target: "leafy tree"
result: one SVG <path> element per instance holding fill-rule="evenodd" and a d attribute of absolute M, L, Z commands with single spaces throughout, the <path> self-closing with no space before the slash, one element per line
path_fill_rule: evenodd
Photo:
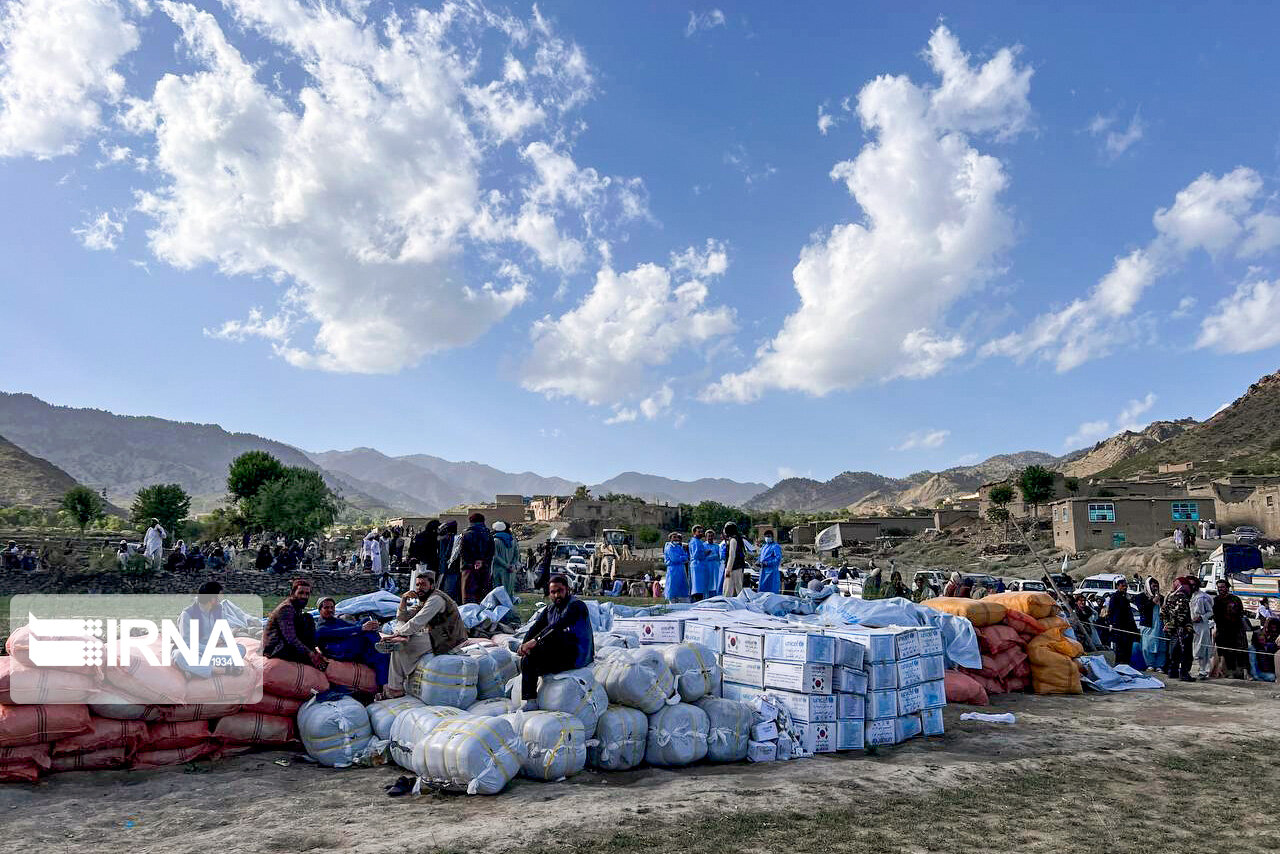
<path fill-rule="evenodd" d="M 227 481 L 228 490 L 237 501 L 244 502 L 254 498 L 264 484 L 282 477 L 285 473 L 286 467 L 274 456 L 264 451 L 250 451 L 240 455 L 232 461 L 229 467 Z"/>
<path fill-rule="evenodd" d="M 67 512 L 79 528 L 80 536 L 84 536 L 85 529 L 89 524 L 102 518 L 106 514 L 102 498 L 93 490 L 82 485 L 77 485 L 66 491 L 61 500 L 61 508 Z"/>
<path fill-rule="evenodd" d="M 156 518 L 169 534 L 176 537 L 182 519 L 186 517 L 190 508 L 191 498 L 179 484 L 155 484 L 139 490 L 131 507 L 131 520 L 146 528 L 152 518 Z"/>
<path fill-rule="evenodd" d="M 688 508 L 686 519 L 690 528 L 695 525 L 700 525 L 713 528 L 719 531 L 726 522 L 735 522 L 742 533 L 747 534 L 752 524 L 752 517 L 740 508 L 727 505 L 714 501 L 707 500 Z"/>
<path fill-rule="evenodd" d="M 579 500 L 591 500 L 591 495 L 590 490 L 584 485 L 580 485 L 575 490 L 572 498 Z"/>
<path fill-rule="evenodd" d="M 1054 474 L 1040 465 L 1032 465 L 1025 468 L 1018 477 L 1018 486 L 1023 498 L 1024 503 L 1032 506 L 1034 515 L 1038 520 L 1038 505 L 1053 497 L 1054 491 Z"/>
<path fill-rule="evenodd" d="M 250 523 L 262 529 L 280 532 L 291 538 L 306 538 L 315 536 L 335 522 L 338 512 L 337 500 L 318 471 L 296 467 L 285 467 L 283 475 L 261 485 L 252 499 L 247 502 L 246 515 Z"/>
<path fill-rule="evenodd" d="M 661 533 L 658 528 L 652 526 L 642 525 L 637 527 L 634 533 L 634 539 L 637 546 L 648 547 L 656 545 L 660 542 Z"/>
<path fill-rule="evenodd" d="M 1009 483 L 1000 483 L 993 487 L 989 492 L 988 496 L 991 503 L 999 507 L 1003 507 L 1008 504 L 1014 499 L 1015 495 L 1013 488 Z"/>
<path fill-rule="evenodd" d="M 1064 479 L 1064 485 L 1067 490 L 1074 494 L 1078 493 L 1080 484 L 1078 478 L 1074 477 L 1068 477 Z"/>

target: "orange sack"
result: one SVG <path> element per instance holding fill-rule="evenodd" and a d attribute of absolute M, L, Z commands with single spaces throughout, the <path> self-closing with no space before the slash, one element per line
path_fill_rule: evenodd
<path fill-rule="evenodd" d="M 920 604 L 938 611 L 967 618 L 977 629 L 999 623 L 1004 619 L 1006 607 L 998 602 L 990 601 L 994 598 L 990 595 L 979 600 L 960 597 L 939 597 L 926 600 Z"/>
<path fill-rule="evenodd" d="M 294 721 L 287 717 L 259 714 L 239 713 L 219 720 L 213 732 L 213 737 L 229 743 L 248 744 L 285 744 L 294 740 Z"/>
<path fill-rule="evenodd" d="M 371 693 L 378 690 L 375 672 L 366 665 L 360 663 L 331 660 L 323 674 L 330 684 L 352 688 L 353 690 Z"/>
<path fill-rule="evenodd" d="M 183 764 L 218 752 L 218 745 L 212 741 L 207 741 L 203 743 L 182 748 L 159 749 L 139 752 L 134 758 L 133 767 L 137 769 L 157 768 Z"/>
<path fill-rule="evenodd" d="M 990 655 L 995 655 L 1013 647 L 1023 646 L 1023 642 L 1020 637 L 1018 631 L 1006 624 L 997 624 L 977 629 L 976 631 L 981 652 Z M 1006 614 L 1006 622 L 1009 615 Z"/>
<path fill-rule="evenodd" d="M 1009 591 L 1002 593 L 990 594 L 982 601 L 993 601 L 1004 606 L 1024 613 L 1036 619 L 1047 617 L 1054 613 L 1055 607 L 1055 601 L 1053 595 L 1040 591 Z"/>
<path fill-rule="evenodd" d="M 52 741 L 86 732 L 91 728 L 89 712 L 87 705 L 0 705 L 0 747 L 18 746 Z"/>
<path fill-rule="evenodd" d="M 290 717 L 295 716 L 304 701 L 299 699 L 283 697 L 264 693 L 261 700 L 257 703 L 244 706 L 243 711 L 253 713 L 257 713 Z"/>
<path fill-rule="evenodd" d="M 129 753 L 124 747 L 116 747 L 81 753 L 52 757 L 51 772 L 58 772 L 82 770 L 100 770 L 124 768 L 129 765 Z"/>
<path fill-rule="evenodd" d="M 148 752 L 155 751 L 186 748 L 206 743 L 212 738 L 207 720 L 196 720 L 183 722 L 163 722 L 153 723 L 145 726 L 146 738 L 139 750 Z"/>
<path fill-rule="evenodd" d="M 146 725 L 140 721 L 127 721 L 91 716 L 89 731 L 57 740 L 53 745 L 52 752 L 54 756 L 95 751 L 110 748 L 123 747 L 129 753 L 133 752 L 146 736 Z"/>
<path fill-rule="evenodd" d="M 159 714 L 158 718 L 148 718 L 148 721 L 178 722 L 215 719 L 235 714 L 243 709 L 241 704 L 227 703 L 204 703 L 200 704 L 186 704 L 174 706 L 158 706 Z"/>
<path fill-rule="evenodd" d="M 1020 636 L 1031 637 L 1043 633 L 1046 629 L 1044 621 L 1033 618 L 1021 611 L 1009 607 L 1005 614 L 1004 624 L 1016 630 Z"/>
<path fill-rule="evenodd" d="M 319 693 L 329 689 L 329 683 L 324 673 L 313 667 L 281 659 L 258 659 L 261 663 L 263 678 L 263 691 L 270 694 L 304 700 L 310 699 L 313 693 Z"/>
<path fill-rule="evenodd" d="M 1034 638 L 1027 646 L 1027 653 L 1031 668 L 1031 681 L 1034 692 L 1038 694 L 1083 694 L 1079 670 L 1074 658 L 1083 653 L 1082 647 L 1074 641 L 1051 633 L 1047 633 Z"/>
<path fill-rule="evenodd" d="M 947 702 L 983 706 L 989 705 L 989 699 L 986 691 L 980 683 L 967 674 L 954 670 L 946 670 L 944 684 Z"/>
<path fill-rule="evenodd" d="M 19 687 L 19 697 L 23 703 L 82 703 L 92 698 L 98 688 L 96 673 L 42 667 L 36 668 L 22 665 L 15 656 L 0 656 L 0 703 L 14 704 L 11 687 L 16 676 Z"/>

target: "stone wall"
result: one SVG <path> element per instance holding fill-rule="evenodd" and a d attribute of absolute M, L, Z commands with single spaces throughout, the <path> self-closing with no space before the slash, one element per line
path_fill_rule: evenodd
<path fill-rule="evenodd" d="M 224 572 L 208 571 L 193 573 L 156 572 L 145 577 L 115 572 L 60 571 L 56 570 L 25 572 L 18 570 L 0 570 L 0 596 L 27 593 L 155 593 L 159 594 L 192 593 L 203 581 L 218 580 L 228 593 L 242 593 L 263 596 L 283 596 L 289 593 L 289 576 L 249 570 Z M 299 574 L 313 581 L 313 603 L 322 595 L 341 597 L 371 592 L 377 589 L 377 581 L 373 576 L 317 571 Z"/>

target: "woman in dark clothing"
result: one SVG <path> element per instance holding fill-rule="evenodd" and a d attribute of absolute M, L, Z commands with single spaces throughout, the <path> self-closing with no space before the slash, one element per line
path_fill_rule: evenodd
<path fill-rule="evenodd" d="M 439 566 L 439 587 L 444 594 L 456 602 L 461 602 L 461 578 L 460 555 L 454 555 L 454 546 L 457 536 L 458 526 L 456 521 L 448 521 L 440 526 L 437 541 L 437 551 Z"/>
<path fill-rule="evenodd" d="M 273 557 L 271 549 L 268 543 L 264 542 L 260 547 L 255 558 L 255 567 L 257 570 L 264 571 L 270 568 L 273 562 Z"/>
<path fill-rule="evenodd" d="M 412 561 L 419 564 L 426 564 L 428 569 L 439 570 L 438 541 L 440 525 L 438 520 L 433 519 L 428 521 L 425 527 L 412 538 L 409 549 L 409 556 Z"/>
<path fill-rule="evenodd" d="M 1254 678 L 1263 681 L 1276 681 L 1277 663 L 1277 651 L 1280 647 L 1280 618 L 1272 617 L 1265 620 L 1258 630 L 1254 632 L 1251 644 L 1252 674 Z"/>
<path fill-rule="evenodd" d="M 1231 592 L 1229 583 L 1224 579 L 1217 582 L 1218 595 L 1214 599 L 1213 614 L 1215 629 L 1215 639 L 1225 676 L 1229 678 L 1243 678 L 1248 669 L 1247 634 L 1247 627 L 1243 604 L 1240 598 Z"/>

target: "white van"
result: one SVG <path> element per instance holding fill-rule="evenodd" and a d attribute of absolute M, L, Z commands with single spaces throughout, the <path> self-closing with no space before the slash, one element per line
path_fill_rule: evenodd
<path fill-rule="evenodd" d="M 1074 593 L 1095 594 L 1104 596 L 1113 592 L 1117 589 L 1119 582 L 1128 580 L 1123 574 L 1115 573 L 1103 573 L 1087 577 L 1074 587 Z"/>

